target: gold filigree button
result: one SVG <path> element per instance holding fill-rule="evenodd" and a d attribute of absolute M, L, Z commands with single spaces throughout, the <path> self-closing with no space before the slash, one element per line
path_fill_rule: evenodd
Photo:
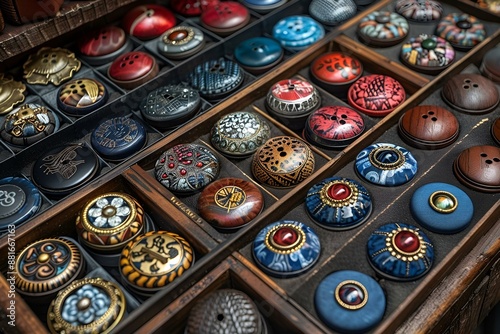
<path fill-rule="evenodd" d="M 56 86 L 69 79 L 73 76 L 73 73 L 78 71 L 81 66 L 81 62 L 76 58 L 74 53 L 66 49 L 60 48 L 55 48 L 43 47 L 35 54 L 30 56 L 23 66 L 24 70 L 24 77 L 29 84 L 41 84 L 46 85 L 50 82 Z"/>
<path fill-rule="evenodd" d="M 13 77 L 9 75 L 5 75 L 2 73 L 0 73 L 0 114 L 5 114 L 13 110 L 13 107 L 20 103 L 24 101 L 25 97 L 23 93 L 26 91 L 26 87 L 23 83 L 13 80 Z"/>

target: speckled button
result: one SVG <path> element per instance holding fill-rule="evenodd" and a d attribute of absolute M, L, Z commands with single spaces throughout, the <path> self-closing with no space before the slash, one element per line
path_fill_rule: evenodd
<path fill-rule="evenodd" d="M 358 25 L 357 29 L 357 33 L 361 41 L 366 44 L 375 46 L 384 47 L 392 46 L 397 44 L 404 40 L 408 33 L 409 29 L 409 25 L 406 19 L 402 16 L 394 12 L 384 11 L 374 11 L 363 18 Z"/>
<path fill-rule="evenodd" d="M 437 74 L 448 67 L 454 62 L 455 56 L 455 50 L 447 41 L 439 37 L 432 35 L 422 34 L 417 37 L 411 37 L 408 41 L 403 44 L 401 49 L 400 58 L 404 64 L 413 69 L 420 72 L 430 74 Z"/>
<path fill-rule="evenodd" d="M 58 93 L 57 104 L 59 109 L 70 116 L 83 116 L 92 112 L 105 104 L 108 99 L 108 94 L 104 85 L 97 80 L 90 78 L 83 78 L 70 81 L 60 87 Z"/>
<path fill-rule="evenodd" d="M 323 24 L 331 26 L 335 26 L 340 24 L 345 21 L 351 18 L 355 15 L 357 11 L 357 7 L 355 2 L 351 0 L 345 0 L 341 1 L 335 0 L 312 0 L 309 6 L 309 12 L 312 17 L 317 20 Z"/>
<path fill-rule="evenodd" d="M 489 50 L 484 56 L 481 65 L 480 70 L 483 75 L 493 81 L 493 82 L 500 83 L 500 62 L 497 60 L 500 59 L 500 47 L 496 47 Z"/>
<path fill-rule="evenodd" d="M 220 166 L 219 160 L 213 151 L 206 147 L 198 144 L 181 144 L 173 147 L 161 154 L 156 163 L 155 168 L 155 174 L 158 181 L 167 188 L 173 192 L 179 194 L 190 194 L 199 191 L 204 187 L 215 180 L 219 174 Z"/>
<path fill-rule="evenodd" d="M 279 7 L 283 5 L 288 1 L 286 0 L 242 0 L 242 3 L 248 8 L 259 13 L 266 13 Z"/>
<path fill-rule="evenodd" d="M 176 19 L 173 13 L 168 9 L 163 6 L 154 4 L 143 5 L 138 6 L 129 11 L 122 19 L 122 26 L 127 33 L 142 40 L 147 40 L 155 38 L 159 36 L 176 24 Z"/>
<path fill-rule="evenodd" d="M 283 136 L 279 136 L 270 139 L 255 152 L 252 162 L 252 173 L 256 180 L 263 184 L 273 187 L 280 188 L 286 188 L 295 186 L 306 179 L 314 172 L 315 160 L 311 150 L 302 140 L 293 137 Z"/>
<path fill-rule="evenodd" d="M 258 187 L 251 182 L 237 178 L 223 178 L 213 182 L 203 189 L 197 202 L 197 209 L 202 217 L 210 224 L 219 229 L 226 230 L 230 230 L 243 227 L 260 214 L 264 206 L 264 199 L 262 194 Z"/>
<path fill-rule="evenodd" d="M 473 216 L 474 210 L 473 204 L 469 196 L 462 189 L 450 184 L 437 182 L 435 183 L 429 183 L 419 188 L 414 192 L 410 201 L 410 207 L 412 215 L 417 222 L 423 227 L 434 232 L 444 234 L 451 234 L 459 232 L 467 227 L 471 221 Z"/>
<path fill-rule="evenodd" d="M 115 60 L 108 69 L 108 76 L 114 83 L 123 88 L 128 89 L 133 89 L 154 78 L 159 73 L 159 67 L 154 57 L 146 53 L 139 51 L 135 51 L 124 54 Z"/>
<path fill-rule="evenodd" d="M 371 145 L 364 149 L 357 155 L 355 163 L 355 168 L 359 175 L 369 182 L 383 186 L 398 186 L 408 182 L 414 177 L 417 172 L 417 162 L 411 153 L 406 149 L 398 145 L 387 143 L 377 143 Z"/>
<path fill-rule="evenodd" d="M 236 61 L 247 71 L 254 74 L 260 74 L 275 66 L 277 64 L 282 60 L 284 52 L 280 44 L 273 39 L 265 37 L 253 37 L 242 42 L 235 48 L 233 53 Z"/>
<path fill-rule="evenodd" d="M 187 26 L 176 26 L 166 31 L 161 37 L 158 42 L 158 51 L 168 58 L 175 59 L 182 59 L 187 58 L 199 52 L 205 45 L 204 33 L 198 28 Z"/>
<path fill-rule="evenodd" d="M 369 217 L 373 209 L 371 196 L 365 187 L 355 180 L 339 177 L 331 177 L 325 179 L 311 187 L 308 192 L 305 201 L 306 210 L 311 218 L 322 227 L 333 230 L 345 230 L 357 227 L 365 222 Z"/>
<path fill-rule="evenodd" d="M 400 136 L 408 143 L 415 147 L 423 149 L 439 149 L 447 146 L 454 142 L 457 138 L 459 133 L 459 123 L 454 114 L 444 108 L 434 105 L 420 105 L 409 110 L 400 118 L 398 128 Z"/>
<path fill-rule="evenodd" d="M 283 47 L 296 51 L 299 51 L 305 49 L 324 37 L 325 33 L 323 26 L 310 17 L 297 15 L 298 16 L 289 16 L 277 22 L 273 28 L 272 33 L 273 37 L 280 42 Z"/>
<path fill-rule="evenodd" d="M 483 23 L 474 16 L 464 13 L 450 13 L 441 19 L 441 20 L 436 27 L 436 35 L 447 40 L 455 48 L 459 50 L 468 50 L 480 43 L 486 38 L 486 31 Z"/>
<path fill-rule="evenodd" d="M 246 157 L 252 154 L 271 137 L 271 132 L 269 124 L 264 120 L 252 112 L 240 111 L 239 112 L 231 113 L 224 116 L 213 126 L 211 133 L 211 142 L 214 147 L 223 154 L 229 157 L 238 158 Z"/>
<path fill-rule="evenodd" d="M 26 90 L 26 86 L 22 83 L 14 80 L 12 76 L 6 74 L 0 73 L 0 115 L 6 114 L 13 110 L 15 106 L 21 103 L 26 99 L 24 93 Z"/>
<path fill-rule="evenodd" d="M 126 35 L 122 28 L 115 26 L 104 26 L 83 36 L 77 43 L 81 59 L 94 66 L 102 65 L 112 61 L 121 54 L 132 51 L 133 43 Z"/>
<path fill-rule="evenodd" d="M 320 240 L 314 231 L 308 226 L 300 222 L 289 220 L 282 220 L 271 224 L 262 229 L 256 236 L 252 246 L 252 255 L 258 266 L 266 273 L 272 276 L 283 278 L 292 277 L 302 274 L 313 267 L 319 258 L 321 250 Z"/>
<path fill-rule="evenodd" d="M 377 117 L 382 117 L 387 115 L 390 113 L 406 100 L 406 93 L 404 88 L 396 79 L 384 75 L 374 74 L 362 77 L 350 86 L 348 93 L 348 101 L 351 106 L 370 116 Z"/>
<path fill-rule="evenodd" d="M 500 146 L 500 117 L 498 117 L 494 122 L 492 125 L 491 130 L 491 134 L 496 143 Z"/>
<path fill-rule="evenodd" d="M 234 1 L 224 1 L 210 7 L 203 11 L 200 17 L 200 21 L 203 27 L 220 35 L 225 36 L 230 34 L 244 27 L 250 20 L 250 15 L 247 8 L 238 2 Z"/>
<path fill-rule="evenodd" d="M 372 233 L 367 242 L 367 252 L 369 263 L 378 274 L 389 279 L 400 281 L 406 281 L 415 280 L 426 274 L 432 266 L 434 261 L 434 251 L 432 243 L 424 232 L 417 227 L 402 223 L 391 223 L 381 226 Z"/>
<path fill-rule="evenodd" d="M 348 270 L 342 270 L 330 274 L 321 280 L 316 289 L 314 296 L 314 300 L 315 308 L 320 319 L 332 329 L 341 333 L 363 333 L 368 331 L 377 325 L 382 319 L 384 315 L 386 307 L 386 298 L 383 290 L 376 280 L 369 276 L 360 272 Z"/>
<path fill-rule="evenodd" d="M 441 93 L 443 100 L 455 109 L 463 112 L 475 114 L 487 113 L 495 109 L 500 101 L 500 95 L 496 86 L 492 81 L 478 74 L 463 73 L 452 77 L 444 84 Z"/>
<path fill-rule="evenodd" d="M 57 86 L 63 82 L 72 78 L 73 74 L 80 70 L 81 62 L 76 58 L 74 53 L 64 48 L 57 48 L 41 47 L 35 54 L 31 54 L 28 59 L 23 65 L 24 77 L 29 84 L 40 84 L 45 85 L 51 83 Z"/>
<path fill-rule="evenodd" d="M 147 141 L 147 134 L 143 125 L 138 121 L 131 117 L 117 117 L 102 121 L 93 131 L 91 137 L 91 142 L 92 146 L 98 153 L 103 158 L 110 161 L 120 161 L 141 150 L 145 145 Z"/>
<path fill-rule="evenodd" d="M 359 113 L 347 107 L 339 106 L 325 106 L 311 113 L 308 117 L 304 131 L 304 138 L 315 145 L 331 149 L 336 149 L 345 147 L 351 143 L 362 134 L 365 128 L 364 120 Z"/>
<path fill-rule="evenodd" d="M 443 8 L 439 1 L 429 0 L 398 0 L 395 5 L 395 11 L 405 17 L 406 19 L 418 22 L 428 22 L 440 19 L 443 12 Z"/>
<path fill-rule="evenodd" d="M 202 11 L 215 5 L 219 3 L 219 0 L 180 0 L 176 1 L 173 1 L 169 3 L 173 10 L 182 15 L 187 16 L 198 16 L 202 14 Z"/>
<path fill-rule="evenodd" d="M 473 189 L 483 192 L 489 192 L 493 193 L 500 192 L 500 148 L 498 147 L 486 145 L 476 146 L 468 148 L 461 152 L 454 162 L 453 169 L 455 175 L 460 182 Z"/>
<path fill-rule="evenodd" d="M 39 190 L 28 180 L 21 177 L 8 177 L 0 179 L 0 233 L 6 232 L 11 229 L 10 225 L 18 226 L 32 217 L 37 213 L 42 203 L 42 199 Z"/>

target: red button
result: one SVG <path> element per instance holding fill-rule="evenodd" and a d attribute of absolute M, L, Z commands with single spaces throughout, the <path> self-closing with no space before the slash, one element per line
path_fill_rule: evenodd
<path fill-rule="evenodd" d="M 405 253 L 409 253 L 410 254 L 416 252 L 420 247 L 420 243 L 419 239 L 417 235 L 409 231 L 400 231 L 395 235 L 394 240 L 395 246 L 401 251 Z"/>
<path fill-rule="evenodd" d="M 170 3 L 174 11 L 186 16 L 198 16 L 202 14 L 202 11 L 206 11 L 210 7 L 217 5 L 220 2 L 217 0 L 179 0 L 177 1 L 171 1 Z"/>
<path fill-rule="evenodd" d="M 145 40 L 156 38 L 176 24 L 176 19 L 173 13 L 168 9 L 159 5 L 150 4 L 136 7 L 127 13 L 123 19 L 122 24 L 123 28 L 131 35 L 140 39 Z"/>
<path fill-rule="evenodd" d="M 292 245 L 297 241 L 298 237 L 297 231 L 291 228 L 286 227 L 282 227 L 275 232 L 273 236 L 273 240 L 277 245 L 285 247 L 288 246 Z"/>
<path fill-rule="evenodd" d="M 217 33 L 224 34 L 229 34 L 243 27 L 249 22 L 250 16 L 246 7 L 237 2 L 229 1 L 225 1 L 214 6 L 204 11 L 200 18 L 204 27 Z"/>
<path fill-rule="evenodd" d="M 357 59 L 340 52 L 333 52 L 322 55 L 316 59 L 314 61 L 311 66 L 311 72 L 317 79 L 330 84 L 340 84 L 352 82 L 363 74 L 363 66 Z"/>
<path fill-rule="evenodd" d="M 108 77 L 120 86 L 126 89 L 132 89 L 155 77 L 159 70 L 158 65 L 153 57 L 146 53 L 138 51 L 134 52 L 130 52 L 117 58 L 111 65 L 108 70 Z"/>
<path fill-rule="evenodd" d="M 340 200 L 338 201 L 344 200 L 350 196 L 351 194 L 351 189 L 347 185 L 339 183 L 338 183 L 331 185 L 328 189 L 328 196 L 329 196 L 334 200 Z"/>
<path fill-rule="evenodd" d="M 91 57 L 95 57 L 109 54 L 118 50 L 125 44 L 126 40 L 126 36 L 125 32 L 121 28 L 114 26 L 106 26 L 89 34 L 78 43 L 79 49 L 82 54 Z"/>

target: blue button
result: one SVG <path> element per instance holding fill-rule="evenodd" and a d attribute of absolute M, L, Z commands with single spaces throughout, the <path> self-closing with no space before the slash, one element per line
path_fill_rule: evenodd
<path fill-rule="evenodd" d="M 244 41 L 237 46 L 234 51 L 234 56 L 237 61 L 244 66 L 255 68 L 270 66 L 279 62 L 283 56 L 283 50 L 280 44 L 271 38 L 261 37 L 255 37 Z"/>
<path fill-rule="evenodd" d="M 41 196 L 37 188 L 27 179 L 19 177 L 7 177 L 0 180 L 0 233 L 6 232 L 10 224 L 17 226 L 34 216 L 38 211 L 42 203 Z"/>
<path fill-rule="evenodd" d="M 288 1 L 286 0 L 242 0 L 242 3 L 248 8 L 260 13 L 265 13 L 270 11 L 283 5 Z"/>
<path fill-rule="evenodd" d="M 279 21 L 273 28 L 273 37 L 279 41 L 283 47 L 298 51 L 306 48 L 324 37 L 325 33 L 323 26 L 313 19 L 306 16 L 291 16 Z"/>

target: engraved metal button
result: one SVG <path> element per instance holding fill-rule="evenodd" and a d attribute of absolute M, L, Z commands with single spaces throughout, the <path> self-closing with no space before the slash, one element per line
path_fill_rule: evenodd
<path fill-rule="evenodd" d="M 60 48 L 55 48 L 43 47 L 36 52 L 38 53 L 30 55 L 30 56 L 23 66 L 24 70 L 24 77 L 29 84 L 41 84 L 45 85 L 51 83 L 57 86 L 63 82 L 71 78 L 75 72 L 79 70 L 81 66 L 81 62 L 76 58 L 74 53 L 66 49 Z"/>
<path fill-rule="evenodd" d="M 15 106 L 24 101 L 25 97 L 24 93 L 27 87 L 22 83 L 14 80 L 12 76 L 0 73 L 0 115 L 5 114 L 13 110 Z"/>
<path fill-rule="evenodd" d="M 356 14 L 357 10 L 356 2 L 352 0 L 334 1 L 336 0 L 312 0 L 309 6 L 309 12 L 312 17 L 317 20 L 323 24 L 331 26 L 335 26 L 351 18 Z"/>

